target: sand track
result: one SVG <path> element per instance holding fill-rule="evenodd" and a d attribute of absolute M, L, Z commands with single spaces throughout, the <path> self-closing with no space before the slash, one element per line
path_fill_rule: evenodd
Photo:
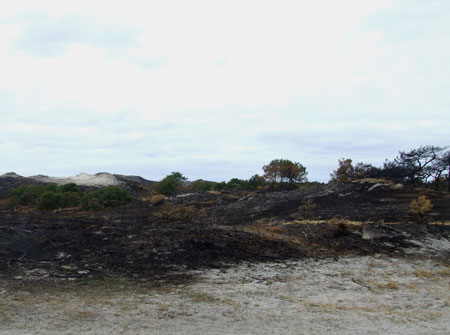
<path fill-rule="evenodd" d="M 362 257 L 344 257 L 337 260 L 329 259 L 316 260 L 310 259 L 272 263 L 242 263 L 226 269 L 212 269 L 191 271 L 184 276 L 191 279 L 159 284 L 127 279 L 68 281 L 26 284 L 4 279 L 0 281 L 0 334 L 235 334 L 450 334 L 450 265 L 436 261 L 401 258 L 389 258 L 377 255 Z"/>

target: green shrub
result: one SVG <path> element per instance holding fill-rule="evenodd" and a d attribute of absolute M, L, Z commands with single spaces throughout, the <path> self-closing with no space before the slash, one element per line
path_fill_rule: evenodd
<path fill-rule="evenodd" d="M 206 181 L 201 180 L 193 182 L 192 192 L 198 192 L 211 191 L 215 189 L 215 186 L 219 183 L 211 181 Z"/>
<path fill-rule="evenodd" d="M 53 184 L 24 184 L 10 191 L 9 196 L 9 200 L 15 205 L 29 206 L 34 205 L 39 209 L 54 209 L 78 206 L 82 195 L 77 186 L 73 183 L 60 186 Z"/>
<path fill-rule="evenodd" d="M 158 183 L 157 189 L 159 193 L 168 196 L 174 195 L 177 189 L 180 184 L 180 182 L 174 179 L 166 177 Z"/>
<path fill-rule="evenodd" d="M 61 208 L 77 207 L 81 204 L 84 209 L 90 209 L 97 210 L 109 207 L 114 207 L 124 205 L 132 201 L 131 195 L 121 188 L 112 186 L 106 187 L 83 196 L 77 185 L 73 183 L 69 183 L 61 186 L 50 184 L 43 185 L 37 184 L 32 184 L 22 185 L 10 191 L 9 196 L 9 200 L 12 205 L 21 205 L 28 206 L 33 205 L 42 210 L 51 210 Z"/>
<path fill-rule="evenodd" d="M 81 198 L 81 194 L 76 192 L 55 192 L 47 191 L 40 196 L 36 203 L 36 208 L 43 210 L 50 210 L 54 209 L 63 208 L 77 207 L 80 203 Z"/>
<path fill-rule="evenodd" d="M 58 192 L 46 191 L 38 198 L 36 205 L 38 209 L 45 210 L 49 210 L 53 209 L 62 208 L 63 200 L 63 194 Z"/>
<path fill-rule="evenodd" d="M 54 192 L 57 190 L 57 186 L 53 184 L 39 185 L 41 184 L 24 184 L 14 189 L 9 192 L 9 197 L 12 202 L 16 204 L 25 206 L 34 205 L 42 194 L 46 192 Z"/>
<path fill-rule="evenodd" d="M 249 184 L 247 180 L 244 180 L 236 178 L 232 178 L 232 179 L 228 181 L 227 185 L 227 189 L 232 190 L 245 190 L 249 188 Z"/>
<path fill-rule="evenodd" d="M 217 183 L 214 185 L 214 189 L 215 191 L 219 191 L 227 189 L 227 184 L 224 180 L 223 182 Z"/>
<path fill-rule="evenodd" d="M 224 181 L 219 183 L 213 182 L 212 189 L 216 191 L 227 190 L 255 190 L 267 184 L 263 177 L 257 175 L 253 175 L 250 179 L 246 180 L 237 178 L 233 178 L 226 182 Z"/>
<path fill-rule="evenodd" d="M 74 183 L 67 183 L 69 184 L 65 184 L 59 187 L 58 186 L 58 191 L 61 192 L 79 193 L 81 193 L 78 186 Z"/>
<path fill-rule="evenodd" d="M 164 178 L 159 182 L 158 183 L 156 187 L 158 192 L 164 195 L 169 196 L 174 195 L 179 187 L 181 183 L 181 181 L 186 180 L 188 179 L 179 172 L 172 172 L 172 173 Z"/>
<path fill-rule="evenodd" d="M 254 189 L 258 189 L 259 187 L 263 187 L 267 185 L 267 183 L 264 177 L 260 176 L 257 174 L 253 176 L 248 180 L 248 184 L 249 188 Z"/>
<path fill-rule="evenodd" d="M 105 208 L 122 206 L 127 204 L 132 201 L 132 197 L 128 192 L 124 190 L 119 187 L 113 186 L 108 186 L 93 192 L 88 193 L 87 195 L 83 196 L 80 203 L 83 209 L 88 210 L 101 210 Z"/>

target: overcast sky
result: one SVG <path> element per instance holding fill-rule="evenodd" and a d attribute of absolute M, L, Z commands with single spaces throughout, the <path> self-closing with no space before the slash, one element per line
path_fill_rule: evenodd
<path fill-rule="evenodd" d="M 61 176 L 102 172 L 140 175 L 156 181 L 173 171 L 180 171 L 191 180 L 201 178 L 219 181 L 262 174 L 261 167 L 276 158 L 289 159 L 306 165 L 310 180 L 327 181 L 339 158 L 346 157 L 380 166 L 386 158 L 393 159 L 398 152 L 427 144 L 450 145 L 450 0 L 419 0 L 213 1 L 94 1 L 14 1 L 3 1 L 0 10 L 0 174 L 11 171 L 27 176 L 38 174 Z"/>

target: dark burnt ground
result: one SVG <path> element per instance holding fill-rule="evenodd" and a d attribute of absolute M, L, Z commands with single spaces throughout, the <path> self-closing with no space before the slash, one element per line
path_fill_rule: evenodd
<path fill-rule="evenodd" d="M 308 200 L 312 200 L 317 207 L 313 212 L 314 218 L 326 220 L 339 216 L 356 221 L 369 221 L 402 222 L 409 219 L 406 215 L 410 201 L 420 195 L 426 195 L 434 205 L 433 211 L 428 215 L 435 221 L 450 221 L 450 193 L 437 192 L 429 189 L 414 188 L 410 186 L 404 186 L 397 189 L 395 185 L 384 185 L 373 183 L 354 183 L 328 184 L 299 190 L 275 192 L 269 191 L 260 191 L 249 194 L 229 194 L 224 203 L 223 196 L 217 196 L 219 199 L 209 207 L 208 213 L 211 221 L 223 224 L 249 224 L 261 218 L 275 217 L 288 219 L 303 218 L 298 208 Z M 197 204 L 196 195 L 192 195 L 191 202 L 188 197 L 182 201 Z M 231 197 L 239 198 L 230 202 Z"/>
<path fill-rule="evenodd" d="M 429 239 L 449 241 L 450 225 L 429 225 L 412 223 L 405 212 L 411 199 L 426 193 L 435 206 L 430 217 L 443 222 L 450 219 L 448 194 L 404 187 L 400 189 L 365 183 L 350 183 L 335 185 L 325 185 L 310 189 L 276 192 L 264 191 L 248 193 L 237 192 L 209 193 L 198 193 L 166 200 L 173 206 L 189 206 L 198 210 L 205 209 L 206 214 L 203 218 L 159 216 L 165 207 L 137 201 L 126 207 L 99 212 L 81 212 L 77 210 L 68 210 L 57 212 L 20 211 L 0 211 L 0 271 L 1 275 L 44 278 L 61 277 L 76 278 L 94 276 L 128 276 L 149 278 L 201 267 L 220 267 L 242 261 L 273 261 L 306 257 L 339 257 L 345 255 L 361 255 L 380 254 L 403 256 L 414 254 Z M 303 218 L 297 207 L 311 198 L 317 206 L 314 212 L 314 219 L 323 221 L 294 223 Z M 326 223 L 327 219 L 338 216 L 363 223 L 358 225 Z M 424 256 L 449 260 L 450 250 L 440 250 Z"/>
<path fill-rule="evenodd" d="M 153 222 L 145 216 L 145 210 L 130 207 L 120 211 L 103 212 L 92 216 L 81 213 L 66 213 L 62 214 L 42 213 L 0 213 L 0 265 L 3 273 L 13 273 L 21 269 L 44 269 L 54 276 L 69 276 L 79 277 L 87 273 L 94 275 L 134 275 L 145 276 L 173 270 L 211 266 L 219 266 L 244 260 L 272 260 L 299 257 L 298 250 L 278 241 L 263 240 L 255 235 L 237 230 L 222 229 L 218 227 L 209 227 L 182 222 L 173 223 L 163 222 Z"/>

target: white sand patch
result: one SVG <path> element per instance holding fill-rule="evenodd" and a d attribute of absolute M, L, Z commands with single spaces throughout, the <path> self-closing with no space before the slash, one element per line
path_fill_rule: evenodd
<path fill-rule="evenodd" d="M 92 175 L 85 173 L 81 173 L 77 175 L 69 177 L 50 177 L 41 175 L 28 177 L 35 180 L 46 183 L 55 183 L 60 185 L 70 183 L 74 183 L 78 185 L 91 186 L 117 186 L 122 183 L 113 175 L 108 173 L 99 173 Z"/>
<path fill-rule="evenodd" d="M 0 298 L 0 334 L 251 334 L 450 334 L 450 266 L 429 260 L 418 260 L 377 257 L 344 257 L 336 261 L 331 259 L 252 264 L 246 263 L 224 270 L 217 269 L 192 272 L 199 278 L 192 284 L 185 284 L 138 288 L 132 281 L 91 287 L 87 285 L 67 291 L 50 289 L 33 293 L 19 290 L 7 290 Z"/>
<path fill-rule="evenodd" d="M 428 237 L 423 241 L 411 240 L 411 242 L 417 245 L 420 249 L 413 250 L 405 249 L 405 251 L 412 254 L 435 255 L 441 255 L 446 254 L 450 255 L 450 241 L 442 236 L 440 239 L 432 237 Z"/>

